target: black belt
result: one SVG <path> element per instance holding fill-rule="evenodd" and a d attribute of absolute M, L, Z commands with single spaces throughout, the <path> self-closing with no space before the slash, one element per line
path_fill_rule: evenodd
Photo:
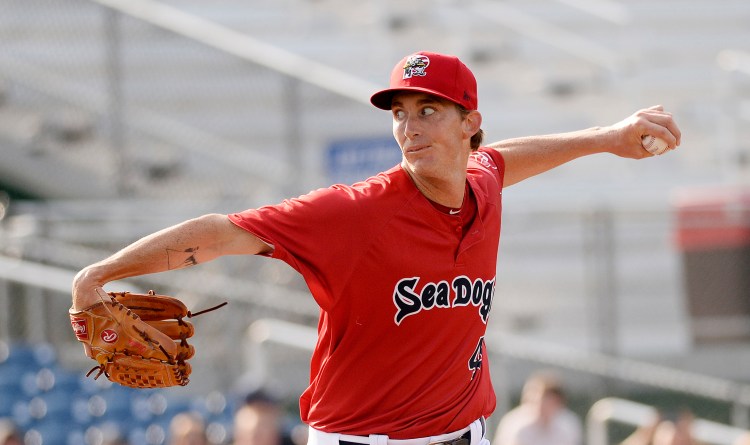
<path fill-rule="evenodd" d="M 430 445 L 470 445 L 472 441 L 471 432 L 471 428 L 459 437 L 454 439 L 436 442 L 431 442 Z M 361 443 L 343 440 L 339 439 L 339 445 L 364 445 Z M 482 417 L 480 420 L 482 429 L 480 439 L 486 434 L 486 430 L 485 419 Z M 367 439 L 364 436 L 363 439 Z"/>
<path fill-rule="evenodd" d="M 471 431 L 468 431 L 459 437 L 454 439 L 437 442 L 432 442 L 428 445 L 471 445 Z M 364 445 L 360 443 L 343 440 L 339 439 L 339 445 Z"/>

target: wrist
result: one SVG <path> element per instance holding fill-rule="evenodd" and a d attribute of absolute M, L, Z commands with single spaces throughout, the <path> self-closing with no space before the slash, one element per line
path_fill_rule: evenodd
<path fill-rule="evenodd" d="M 614 128 L 608 127 L 593 127 L 586 130 L 584 130 L 587 134 L 583 145 L 587 148 L 589 154 L 604 153 L 616 151 L 616 146 L 619 142 Z"/>
<path fill-rule="evenodd" d="M 105 283 L 100 279 L 95 266 L 88 266 L 77 273 L 72 284 L 72 305 L 75 310 L 80 310 L 90 306 L 100 299 L 97 290 L 102 288 Z"/>

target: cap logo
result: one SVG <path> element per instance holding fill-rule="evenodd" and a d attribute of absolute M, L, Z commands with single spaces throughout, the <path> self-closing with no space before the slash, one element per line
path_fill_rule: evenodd
<path fill-rule="evenodd" d="M 408 57 L 403 68 L 404 70 L 403 79 L 408 79 L 417 76 L 426 76 L 426 68 L 429 66 L 430 62 L 429 58 L 424 55 L 416 54 Z"/>

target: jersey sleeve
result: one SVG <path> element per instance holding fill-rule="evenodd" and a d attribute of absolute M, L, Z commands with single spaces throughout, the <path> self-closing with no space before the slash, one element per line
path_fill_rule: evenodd
<path fill-rule="evenodd" d="M 503 188 L 504 175 L 505 171 L 505 163 L 502 154 L 497 150 L 485 147 L 480 147 L 477 151 L 473 152 L 470 158 L 472 160 L 486 170 L 490 171 L 498 182 L 499 188 Z"/>
<path fill-rule="evenodd" d="M 360 221 L 356 193 L 350 188 L 342 186 L 334 186 L 329 188 L 317 190 L 298 198 L 286 200 L 279 204 L 262 207 L 228 215 L 233 223 L 256 236 L 274 248 L 270 255 L 287 263 L 303 276 L 318 304 L 324 308 L 335 303 L 336 287 L 353 267 L 352 259 L 357 257 L 350 252 L 363 242 L 363 234 L 357 230 L 352 230 Z"/>

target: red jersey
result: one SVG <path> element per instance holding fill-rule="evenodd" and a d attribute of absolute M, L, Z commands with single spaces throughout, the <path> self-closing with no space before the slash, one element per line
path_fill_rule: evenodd
<path fill-rule="evenodd" d="M 274 247 L 272 257 L 285 261 L 302 274 L 321 310 L 318 341 L 312 356 L 310 384 L 300 398 L 301 420 L 320 431 L 356 435 L 385 434 L 395 439 L 423 437 L 459 430 L 481 416 L 489 417 L 496 405 L 483 339 L 495 289 L 496 265 L 501 219 L 501 194 L 504 166 L 500 153 L 484 148 L 470 155 L 466 177 L 477 209 L 470 226 L 463 233 L 461 216 L 441 212 L 417 189 L 401 165 L 352 186 L 337 185 L 277 204 L 230 215 L 230 220 Z"/>

